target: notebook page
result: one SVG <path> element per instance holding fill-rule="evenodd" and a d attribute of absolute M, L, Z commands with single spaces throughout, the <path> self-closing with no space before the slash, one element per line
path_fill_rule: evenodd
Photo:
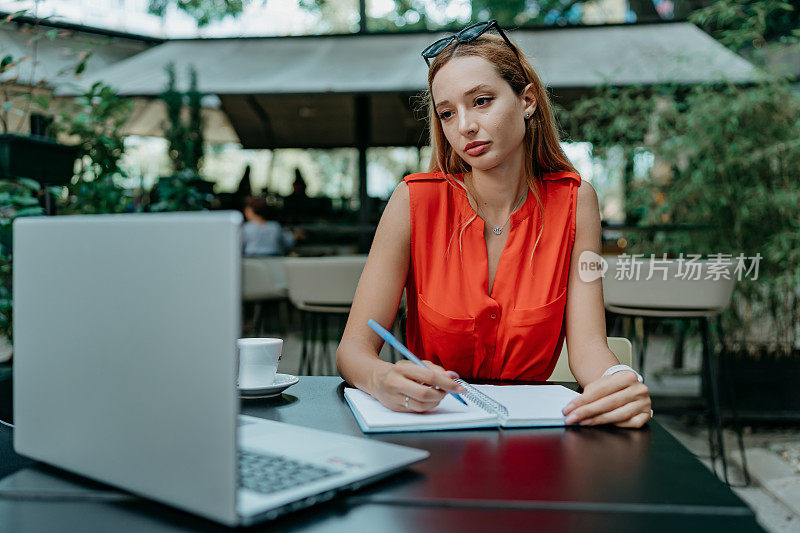
<path fill-rule="evenodd" d="M 551 422 L 555 425 L 564 425 L 564 416 L 560 411 L 571 400 L 580 394 L 560 385 L 509 385 L 505 386 L 485 385 L 474 385 L 481 391 L 506 406 L 509 412 L 507 425 L 512 425 L 516 422 L 528 421 Z"/>
<path fill-rule="evenodd" d="M 435 409 L 424 413 L 406 413 L 393 411 L 383 405 L 371 396 L 358 389 L 350 388 L 345 388 L 344 393 L 353 409 L 357 410 L 361 418 L 369 430 L 375 431 L 407 428 L 412 429 L 441 429 L 467 427 L 482 427 L 488 425 L 497 425 L 497 418 L 472 404 L 465 406 L 448 394 Z"/>

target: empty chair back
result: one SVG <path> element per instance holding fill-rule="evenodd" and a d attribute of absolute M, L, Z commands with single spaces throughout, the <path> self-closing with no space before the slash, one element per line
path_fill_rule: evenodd
<path fill-rule="evenodd" d="M 620 364 L 632 365 L 632 347 L 631 343 L 627 338 L 621 337 L 607 337 L 608 346 L 617 358 Z M 567 346 L 565 342 L 555 368 L 548 381 L 567 382 L 576 382 L 575 378 L 571 372 L 569 367 Z"/>
<path fill-rule="evenodd" d="M 348 307 L 352 304 L 357 286 L 366 263 L 367 255 L 316 257 L 302 258 L 290 258 L 285 260 L 284 264 L 288 285 L 289 297 L 293 304 L 301 309 L 317 306 L 329 306 Z"/>
<path fill-rule="evenodd" d="M 602 279 L 604 296 L 606 307 L 634 308 L 672 310 L 706 310 L 720 312 L 729 306 L 736 279 L 733 264 L 716 263 L 706 260 L 695 261 L 693 266 L 686 261 L 681 264 L 677 259 L 655 259 L 652 263 L 652 273 L 650 257 L 637 258 L 636 262 L 632 262 L 630 257 L 622 259 L 618 256 L 603 256 L 609 266 Z"/>
<path fill-rule="evenodd" d="M 286 297 L 287 291 L 285 284 L 281 285 L 276 279 L 276 265 L 282 269 L 281 263 L 276 263 L 274 259 L 254 258 L 242 258 L 242 299 L 245 301 L 253 301 L 274 299 Z"/>

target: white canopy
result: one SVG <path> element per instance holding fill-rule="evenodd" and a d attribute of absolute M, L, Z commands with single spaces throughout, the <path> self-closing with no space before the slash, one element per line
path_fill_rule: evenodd
<path fill-rule="evenodd" d="M 168 41 L 108 67 L 87 78 L 87 84 L 98 78 L 118 89 L 120 94 L 134 96 L 157 96 L 168 82 L 164 67 L 171 62 L 176 65 L 179 89 L 188 89 L 188 65 L 197 68 L 200 91 L 219 95 L 222 106 L 246 148 L 356 146 L 354 94 L 369 94 L 369 131 L 367 145 L 424 145 L 424 125 L 414 113 L 409 97 L 425 89 L 427 67 L 419 53 L 425 46 L 447 33 L 417 33 L 183 40 Z M 661 83 L 692 84 L 724 80 L 747 83 L 758 75 L 750 63 L 730 51 L 690 23 L 668 23 L 509 31 L 509 36 L 521 47 L 542 79 L 556 94 L 587 90 L 605 82 L 614 85 L 654 84 Z"/>
<path fill-rule="evenodd" d="M 205 92 L 220 94 L 292 94 L 404 92 L 417 92 L 425 88 L 427 67 L 420 55 L 421 49 L 446 33 L 390 34 L 172 40 L 107 67 L 95 74 L 127 96 L 157 95 L 166 85 L 165 65 L 173 61 L 181 74 L 182 89 L 188 88 L 187 67 L 192 63 L 198 70 L 200 87 Z M 551 87 L 592 87 L 608 80 L 615 85 L 652 84 L 663 82 L 689 84 L 721 80 L 724 76 L 737 83 L 753 79 L 753 66 L 690 23 L 651 24 L 509 31 L 509 35 L 523 50 L 544 82 Z"/>
<path fill-rule="evenodd" d="M 67 30 L 54 28 L 43 25 L 35 30 L 40 34 L 46 34 L 52 31 L 57 33 L 54 39 L 44 36 L 35 41 L 37 49 L 34 53 L 34 34 L 31 26 L 24 24 L 8 23 L 0 28 L 0 52 L 3 56 L 10 55 L 16 60 L 28 56 L 13 69 L 0 77 L 0 81 L 19 75 L 16 85 L 35 85 L 42 82 L 50 88 L 63 83 L 76 82 L 71 68 L 77 64 L 81 55 L 91 51 L 93 56 L 87 61 L 84 75 L 87 79 L 95 76 L 106 69 L 149 48 L 153 43 L 143 42 L 139 40 L 99 35 L 86 31 Z"/>

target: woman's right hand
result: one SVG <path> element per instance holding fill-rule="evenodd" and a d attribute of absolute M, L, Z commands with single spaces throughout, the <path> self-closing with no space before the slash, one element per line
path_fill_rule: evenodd
<path fill-rule="evenodd" d="M 466 392 L 464 388 L 454 380 L 458 375 L 428 361 L 423 362 L 427 368 L 422 367 L 407 360 L 402 360 L 394 364 L 382 365 L 376 370 L 372 381 L 371 394 L 385 406 L 394 411 L 421 413 L 435 408 L 448 392 L 459 393 Z"/>

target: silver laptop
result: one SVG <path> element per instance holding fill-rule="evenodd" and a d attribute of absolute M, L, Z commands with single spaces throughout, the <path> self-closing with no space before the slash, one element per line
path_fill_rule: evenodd
<path fill-rule="evenodd" d="M 246 525 L 333 497 L 337 490 L 356 487 L 428 457 L 426 451 L 239 415 L 239 400 L 235 384 L 235 339 L 240 335 L 241 217 L 237 212 L 138 214 L 18 218 L 14 224 L 14 447 L 21 454 L 228 525 Z"/>

